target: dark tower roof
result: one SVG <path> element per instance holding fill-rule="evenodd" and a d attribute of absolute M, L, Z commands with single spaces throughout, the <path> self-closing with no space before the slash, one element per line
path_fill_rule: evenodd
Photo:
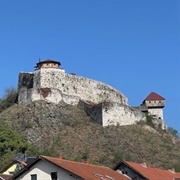
<path fill-rule="evenodd" d="M 59 66 L 62 64 L 60 62 L 48 59 L 47 60 L 41 61 L 40 60 L 37 64 L 36 62 L 35 70 L 40 69 L 43 65 L 44 64 L 57 64 L 59 68 Z"/>
<path fill-rule="evenodd" d="M 55 63 L 59 65 L 61 65 L 61 63 L 60 62 L 48 59 L 47 60 L 41 61 L 36 64 L 37 66 L 42 64 L 49 63 Z"/>

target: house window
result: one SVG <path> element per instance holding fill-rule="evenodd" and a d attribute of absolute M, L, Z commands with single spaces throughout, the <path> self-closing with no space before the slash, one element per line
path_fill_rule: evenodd
<path fill-rule="evenodd" d="M 148 102 L 151 103 L 151 101 Z"/>
<path fill-rule="evenodd" d="M 31 176 L 31 180 L 37 180 L 37 174 L 32 174 Z"/>
<path fill-rule="evenodd" d="M 51 180 L 57 180 L 57 172 L 51 172 Z"/>

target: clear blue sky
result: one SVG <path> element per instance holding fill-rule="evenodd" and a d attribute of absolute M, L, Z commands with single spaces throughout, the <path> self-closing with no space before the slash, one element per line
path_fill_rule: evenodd
<path fill-rule="evenodd" d="M 180 0 L 25 0 L 1 0 L 0 5 L 0 95 L 1 97 L 5 89 L 9 87 L 17 87 L 18 75 L 20 71 L 33 71 L 35 65 L 39 58 L 42 60 L 49 59 L 60 61 L 67 73 L 71 73 L 101 81 L 110 85 L 121 91 L 128 99 L 130 105 L 134 106 L 139 105 L 148 94 L 153 91 L 166 98 L 166 106 L 164 109 L 164 118 L 168 126 L 175 128 L 180 132 Z"/>

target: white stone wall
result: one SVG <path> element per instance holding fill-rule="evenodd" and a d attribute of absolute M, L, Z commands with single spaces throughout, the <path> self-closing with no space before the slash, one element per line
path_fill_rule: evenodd
<path fill-rule="evenodd" d="M 40 160 L 42 161 L 40 161 L 27 171 L 21 175 L 21 176 L 16 179 L 17 180 L 31 180 L 31 175 L 33 174 L 37 174 L 37 179 L 40 180 L 50 180 L 51 178 L 51 172 L 57 172 L 58 178 L 58 180 L 74 180 L 76 179 L 71 176 L 70 177 L 70 173 L 64 170 L 57 166 L 53 165 L 53 164 L 46 161 Z"/>
<path fill-rule="evenodd" d="M 116 102 L 128 105 L 127 99 L 122 93 L 110 86 L 101 82 L 82 77 L 77 76 L 75 75 L 67 74 L 63 71 L 60 69 L 51 69 L 47 68 L 49 69 L 41 69 L 34 72 L 34 87 L 35 89 L 44 88 L 49 88 L 53 91 L 52 92 L 49 96 L 44 99 L 47 100 L 57 103 L 61 100 L 63 100 L 68 103 L 78 104 L 78 99 L 79 99 L 97 104 L 104 101 Z M 32 100 L 33 100 L 37 99 L 33 97 L 38 97 L 37 94 L 33 94 L 35 95 L 32 95 Z M 56 99 L 53 98 L 56 96 Z"/>
<path fill-rule="evenodd" d="M 32 94 L 33 89 L 29 89 L 21 88 L 18 93 L 18 103 L 25 103 L 26 104 L 31 102 L 32 100 L 32 96 L 33 92 Z"/>
<path fill-rule="evenodd" d="M 158 119 L 163 119 L 163 109 L 161 108 L 149 108 L 148 111 L 151 115 L 155 115 Z"/>
<path fill-rule="evenodd" d="M 96 104 L 103 104 L 100 106 L 101 110 L 97 108 L 98 113 L 95 111 L 90 115 L 96 118 L 94 119 L 103 126 L 114 125 L 128 125 L 133 124 L 137 121 L 142 120 L 144 117 L 142 112 L 135 110 L 127 106 L 128 104 L 127 99 L 122 93 L 110 86 L 101 82 L 86 78 L 77 76 L 76 75 L 66 74 L 64 70 L 61 69 L 43 68 L 34 72 L 33 87 L 32 89 L 20 88 L 19 93 L 19 103 L 28 103 L 32 101 L 43 100 L 55 103 L 60 103 L 58 102 L 63 101 L 68 104 L 75 105 L 79 104 L 79 100 Z M 46 96 L 42 94 L 43 89 L 49 89 L 48 95 Z M 109 102 L 108 104 L 105 102 Z"/>
<path fill-rule="evenodd" d="M 163 108 L 150 108 L 149 107 L 148 112 L 150 115 L 155 115 L 156 118 L 154 120 L 155 124 L 159 126 L 164 130 L 167 130 L 167 126 L 163 118 Z"/>
<path fill-rule="evenodd" d="M 129 107 L 127 99 L 123 94 L 114 88 L 104 83 L 94 80 L 74 75 L 68 74 L 67 75 L 63 69 L 44 68 L 34 71 L 33 88 L 29 89 L 25 87 L 20 85 L 19 91 L 18 102 L 21 103 L 28 103 L 32 101 L 43 100 L 55 103 L 58 103 L 63 100 L 66 104 L 77 105 L 79 102 L 81 100 L 88 103 L 97 104 L 102 104 L 102 110 L 98 108 L 93 111 L 90 115 L 99 123 L 103 126 L 116 125 L 129 125 L 134 124 L 138 121 L 145 120 L 145 114 L 140 111 L 140 109 Z M 163 112 L 162 108 L 149 108 L 148 111 L 150 114 L 155 115 L 159 118 L 163 119 Z M 43 90 L 49 90 L 48 94 L 43 94 Z"/>
<path fill-rule="evenodd" d="M 129 106 L 124 105 L 117 103 L 106 103 L 102 105 L 102 115 L 103 119 L 102 124 L 104 126 L 115 125 L 130 125 L 134 124 L 139 121 L 144 120 L 145 122 L 146 117 L 144 113 L 143 113 L 138 109 L 129 107 Z"/>

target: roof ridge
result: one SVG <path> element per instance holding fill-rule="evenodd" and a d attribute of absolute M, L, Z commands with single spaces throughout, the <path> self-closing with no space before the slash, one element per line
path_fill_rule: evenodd
<path fill-rule="evenodd" d="M 58 157 L 54 157 L 46 156 L 41 155 L 40 157 L 53 159 L 58 160 L 64 161 L 68 162 L 66 161 L 76 164 L 78 163 L 79 164 L 90 166 L 94 166 L 102 168 L 111 169 L 111 168 L 105 166 L 92 164 L 91 163 L 87 163 L 76 161 L 69 160 L 65 159 L 61 158 L 63 159 L 59 159 Z"/>
<path fill-rule="evenodd" d="M 180 173 L 174 171 L 174 172 L 168 169 L 163 169 L 155 167 L 144 167 L 142 164 L 134 162 L 126 161 L 122 161 L 126 164 L 131 168 L 145 177 L 149 179 L 150 178 L 149 173 L 146 172 L 155 172 L 153 173 L 157 172 L 155 173 L 165 174 L 170 177 L 178 177 L 180 174 Z"/>

